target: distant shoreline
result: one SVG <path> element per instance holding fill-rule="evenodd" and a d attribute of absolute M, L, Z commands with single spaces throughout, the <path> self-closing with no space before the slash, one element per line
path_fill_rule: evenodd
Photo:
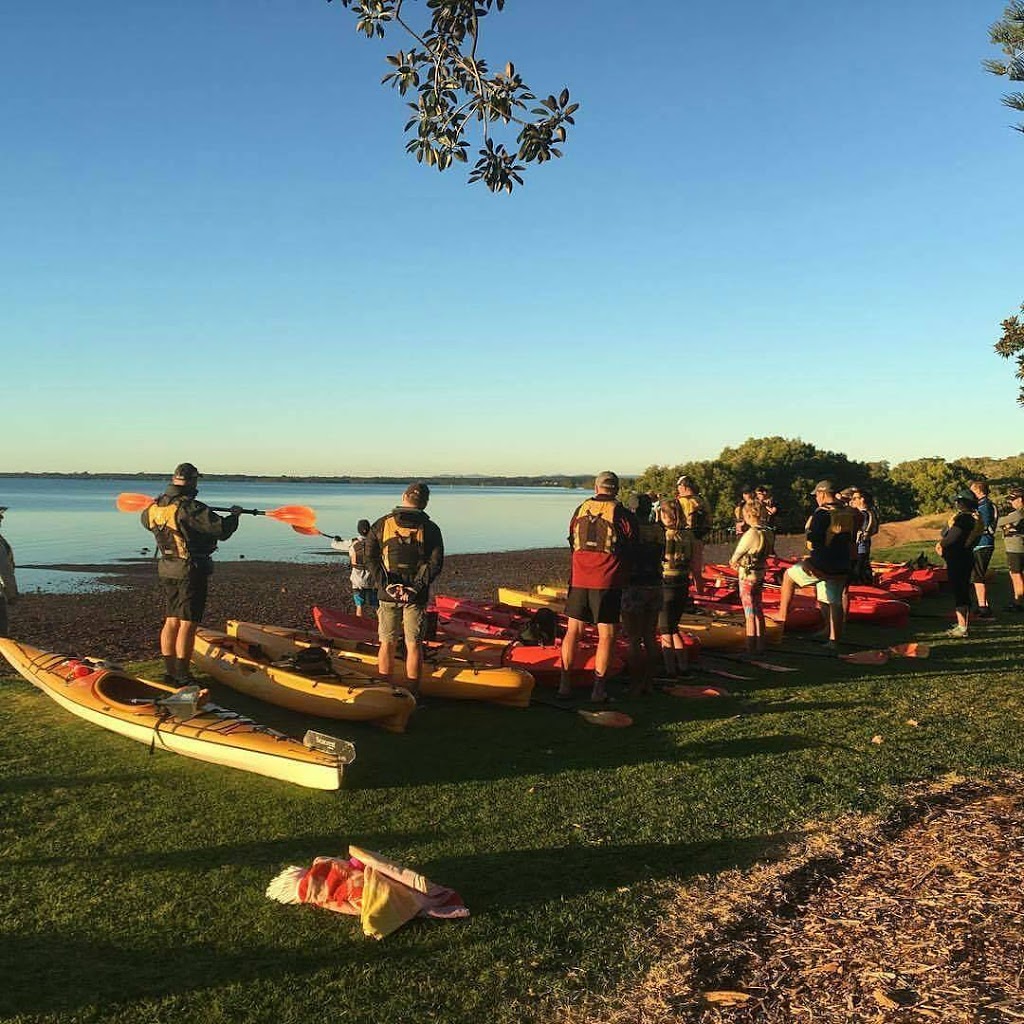
<path fill-rule="evenodd" d="M 438 475 L 370 476 L 264 475 L 203 473 L 202 480 L 209 481 L 295 484 L 347 484 L 406 485 L 410 480 L 421 479 L 439 486 L 474 486 L 543 487 L 575 489 L 592 487 L 594 474 L 548 474 L 533 476 L 490 476 L 478 474 L 457 475 L 451 474 Z M 0 472 L 0 479 L 110 480 L 166 481 L 169 473 L 128 472 L 124 473 L 98 472 Z M 623 477 L 625 483 L 633 478 Z"/>

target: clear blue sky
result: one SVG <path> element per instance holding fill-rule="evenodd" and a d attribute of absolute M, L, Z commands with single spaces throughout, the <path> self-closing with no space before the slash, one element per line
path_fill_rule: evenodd
<path fill-rule="evenodd" d="M 709 456 L 752 435 L 792 435 L 862 458 L 1015 454 L 1023 448 L 1012 368 L 991 351 L 1000 323 L 1024 298 L 1021 249 L 1024 140 L 999 102 L 1002 83 L 979 68 L 1003 0 L 891 0 L 633 4 L 619 0 L 514 0 L 484 21 L 483 53 L 495 67 L 510 59 L 543 94 L 568 85 L 583 105 L 563 160 L 533 170 L 511 198 L 467 185 L 462 167 L 439 176 L 403 153 L 405 108 L 379 81 L 403 37 L 372 42 L 354 33 L 352 12 L 320 0 L 180 0 L 173 4 L 53 1 L 5 4 L 0 15 L 0 316 L 5 424 L 0 470 L 164 470 L 187 458 L 209 472 L 382 473 L 626 471 Z"/>

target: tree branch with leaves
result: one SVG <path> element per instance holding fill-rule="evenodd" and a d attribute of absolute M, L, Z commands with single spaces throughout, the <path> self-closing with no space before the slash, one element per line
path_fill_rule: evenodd
<path fill-rule="evenodd" d="M 1001 325 L 1003 333 L 1001 338 L 994 346 L 996 352 L 1006 359 L 1015 358 L 1017 365 L 1016 375 L 1017 380 L 1024 382 L 1024 305 L 1022 303 L 1020 313 L 1004 320 Z M 1024 406 L 1024 383 L 1019 387 L 1018 403 Z"/>
<path fill-rule="evenodd" d="M 1015 0 L 1005 8 L 1002 19 L 991 26 L 989 32 L 991 43 L 1001 49 L 1005 59 L 990 59 L 983 61 L 983 67 L 991 73 L 1006 78 L 1012 82 L 1024 82 L 1024 1 Z M 1004 95 L 1002 102 L 1009 108 L 1019 111 L 1024 111 L 1024 91 Z M 1015 129 L 1024 133 L 1024 124 L 1017 124 Z"/>
<path fill-rule="evenodd" d="M 501 72 L 491 73 L 486 62 L 477 55 L 481 18 L 504 8 L 505 0 L 424 0 L 421 26 L 413 23 L 406 10 L 416 7 L 417 0 L 338 0 L 356 16 L 355 29 L 369 38 L 383 38 L 389 27 L 397 26 L 411 39 L 411 48 L 386 56 L 391 68 L 381 82 L 397 89 L 400 95 L 415 94 L 415 102 L 407 102 L 412 113 L 403 130 L 411 135 L 405 147 L 418 161 L 443 172 L 456 162 L 467 163 L 471 131 L 478 128 L 482 144 L 467 180 L 482 183 L 493 192 L 511 192 L 516 185 L 522 185 L 525 167 L 560 157 L 578 104 L 572 101 L 567 88 L 538 100 L 510 62 Z M 497 128 L 516 133 L 514 146 L 493 137 Z"/>

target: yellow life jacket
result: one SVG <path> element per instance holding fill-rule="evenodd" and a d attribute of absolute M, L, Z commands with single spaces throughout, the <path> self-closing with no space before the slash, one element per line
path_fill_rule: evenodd
<path fill-rule="evenodd" d="M 579 506 L 573 521 L 570 543 L 573 551 L 582 551 L 613 554 L 618 552 L 619 540 L 615 524 L 615 512 L 619 502 L 611 500 L 588 499 Z"/>
<path fill-rule="evenodd" d="M 772 529 L 765 527 L 751 527 L 747 533 L 754 538 L 751 549 L 745 552 L 738 561 L 739 567 L 748 571 L 762 569 L 767 558 L 774 554 L 774 546 L 775 534 Z"/>
<path fill-rule="evenodd" d="M 386 517 L 383 525 L 381 543 L 383 564 L 387 573 L 414 577 L 424 562 L 424 527 L 422 521 L 413 527 L 402 527 L 393 514 Z"/>
<path fill-rule="evenodd" d="M 706 509 L 702 500 L 695 496 L 684 496 L 677 499 L 682 510 L 686 527 L 692 531 L 695 538 L 702 541 L 707 535 L 709 527 Z"/>
<path fill-rule="evenodd" d="M 154 535 L 157 547 L 162 557 L 188 560 L 190 556 L 187 540 L 178 523 L 180 499 L 173 499 L 166 504 L 153 503 L 146 511 L 146 526 Z"/>
<path fill-rule="evenodd" d="M 857 518 L 856 511 L 847 505 L 833 505 L 828 508 L 829 516 L 829 523 L 826 529 L 825 542 L 826 546 L 831 545 L 834 540 L 843 534 L 847 534 L 852 538 L 856 530 Z"/>
<path fill-rule="evenodd" d="M 670 583 L 677 582 L 688 574 L 693 553 L 693 533 L 689 530 L 676 530 L 665 528 L 665 552 L 662 564 L 663 581 Z"/>

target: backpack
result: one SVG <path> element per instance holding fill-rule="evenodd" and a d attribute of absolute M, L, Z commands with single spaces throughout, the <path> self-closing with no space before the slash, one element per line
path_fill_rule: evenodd
<path fill-rule="evenodd" d="M 619 539 L 615 526 L 615 514 L 618 503 L 612 500 L 602 500 L 588 499 L 579 506 L 573 520 L 570 542 L 573 551 L 583 551 L 613 554 L 618 553 Z"/>
<path fill-rule="evenodd" d="M 389 515 L 384 521 L 381 540 L 382 560 L 385 570 L 390 574 L 404 575 L 410 577 L 415 576 L 424 563 L 424 526 L 422 522 L 412 527 L 401 526 L 394 515 Z"/>
<path fill-rule="evenodd" d="M 304 675 L 327 675 L 332 674 L 332 667 L 330 655 L 323 647 L 314 646 L 306 648 L 301 648 L 279 660 L 272 663 L 273 667 L 282 668 Z"/>
<path fill-rule="evenodd" d="M 825 542 L 828 546 L 837 538 L 845 534 L 852 537 L 856 527 L 856 513 L 852 508 L 842 505 L 834 505 L 829 507 L 829 521 L 826 531 Z"/>
<path fill-rule="evenodd" d="M 688 496 L 677 499 L 683 511 L 686 526 L 697 540 L 704 540 L 710 532 L 710 526 L 706 509 L 701 499 L 693 496 Z"/>
<path fill-rule="evenodd" d="M 365 568 L 365 538 L 361 537 L 352 539 L 349 548 L 349 554 L 350 564 L 352 568 Z"/>
<path fill-rule="evenodd" d="M 550 646 L 555 644 L 557 636 L 557 616 L 551 608 L 540 608 L 534 614 L 530 620 L 519 633 L 519 640 L 525 646 Z"/>

